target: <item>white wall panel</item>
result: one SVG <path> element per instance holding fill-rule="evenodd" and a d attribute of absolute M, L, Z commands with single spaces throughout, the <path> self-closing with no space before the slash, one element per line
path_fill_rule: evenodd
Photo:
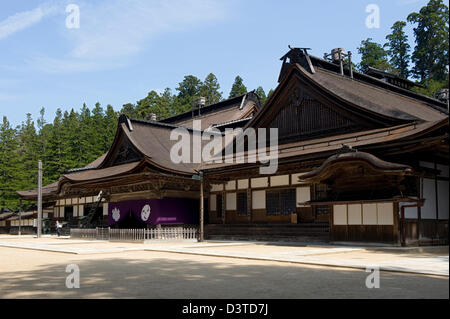
<path fill-rule="evenodd" d="M 347 225 L 347 205 L 334 205 L 333 208 L 333 221 L 334 225 Z"/>
<path fill-rule="evenodd" d="M 253 191 L 252 194 L 252 208 L 255 209 L 265 209 L 266 207 L 266 201 L 265 194 L 265 190 L 260 190 L 262 191 Z"/>
<path fill-rule="evenodd" d="M 78 208 L 78 212 L 79 216 L 84 216 L 84 205 L 79 205 Z"/>
<path fill-rule="evenodd" d="M 394 223 L 394 216 L 393 203 L 378 203 L 377 205 L 378 221 L 378 225 L 393 225 Z"/>
<path fill-rule="evenodd" d="M 249 180 L 247 179 L 241 179 L 243 180 L 238 180 L 238 189 L 248 189 L 249 187 Z"/>
<path fill-rule="evenodd" d="M 108 203 L 103 203 L 103 216 L 107 216 L 108 214 Z"/>
<path fill-rule="evenodd" d="M 349 205 L 348 206 L 348 225 L 361 225 L 362 223 L 362 205 L 360 204 L 351 204 Z"/>
<path fill-rule="evenodd" d="M 417 219 L 418 217 L 418 208 L 416 207 L 407 207 L 404 209 L 405 213 L 405 218 L 408 219 Z M 400 209 L 403 205 L 410 205 L 413 203 L 409 202 L 407 203 L 399 203 L 399 204 Z"/>
<path fill-rule="evenodd" d="M 271 187 L 278 186 L 282 186 L 289 185 L 289 175 L 281 175 L 279 176 L 271 176 L 270 179 L 270 185 Z"/>
<path fill-rule="evenodd" d="M 219 191 L 223 191 L 223 184 L 212 184 L 211 186 L 211 190 L 212 192 Z"/>
<path fill-rule="evenodd" d="M 227 193 L 226 196 L 226 210 L 236 210 L 236 193 Z"/>
<path fill-rule="evenodd" d="M 233 181 L 229 181 L 225 186 L 225 189 L 228 190 L 235 190 L 236 188 L 236 182 L 234 179 Z"/>
<path fill-rule="evenodd" d="M 267 177 L 264 177 L 260 178 L 255 178 L 251 179 L 251 187 L 254 188 L 268 187 L 268 179 Z"/>
<path fill-rule="evenodd" d="M 363 204 L 363 225 L 377 225 L 377 204 L 375 203 L 371 203 L 367 204 Z"/>

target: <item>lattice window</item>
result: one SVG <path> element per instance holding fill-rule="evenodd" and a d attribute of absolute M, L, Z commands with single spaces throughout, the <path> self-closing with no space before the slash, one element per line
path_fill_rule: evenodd
<path fill-rule="evenodd" d="M 222 218 L 222 209 L 223 211 L 222 202 L 222 196 L 221 194 L 217 194 L 216 198 L 216 202 L 217 216 L 218 218 Z"/>
<path fill-rule="evenodd" d="M 296 212 L 296 196 L 295 189 L 285 189 L 281 190 L 275 190 L 267 191 L 266 196 L 266 216 L 286 216 Z"/>
<path fill-rule="evenodd" d="M 238 192 L 237 195 L 237 215 L 242 216 L 246 216 L 248 213 L 248 209 L 247 202 L 248 204 L 247 196 L 247 192 Z"/>

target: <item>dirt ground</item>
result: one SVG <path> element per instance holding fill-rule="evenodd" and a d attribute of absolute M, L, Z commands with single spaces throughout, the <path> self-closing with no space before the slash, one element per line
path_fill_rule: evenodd
<path fill-rule="evenodd" d="M 449 298 L 449 277 L 419 275 L 381 271 L 380 289 L 367 289 L 365 283 L 368 273 L 363 270 L 305 265 L 268 261 L 263 261 L 151 251 L 127 251 L 115 253 L 89 254 L 83 255 L 0 247 L 0 298 L 191 298 L 333 298 Z M 80 270 L 80 289 L 66 289 L 66 267 L 70 264 L 77 264 Z"/>

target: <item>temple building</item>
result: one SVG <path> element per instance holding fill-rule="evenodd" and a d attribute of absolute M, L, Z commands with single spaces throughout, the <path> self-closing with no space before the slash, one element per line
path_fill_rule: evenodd
<path fill-rule="evenodd" d="M 156 225 L 199 224 L 202 198 L 206 238 L 242 238 L 292 240 L 303 238 L 331 241 L 380 242 L 395 244 L 448 244 L 449 186 L 448 104 L 409 90 L 415 83 L 372 69 L 366 74 L 355 72 L 341 61 L 316 58 L 303 49 L 292 48 L 283 58 L 278 86 L 263 106 L 254 92 L 212 105 L 198 107 L 189 112 L 160 121 L 146 121 L 120 117 L 114 142 L 108 152 L 84 168 L 68 171 L 55 183 L 43 188 L 43 200 L 53 211 L 51 218 L 61 220 L 77 220 L 83 226 L 103 226 L 127 228 L 151 227 Z M 186 163 L 174 163 L 170 156 L 171 150 L 178 141 L 171 139 L 171 131 L 184 127 L 191 137 L 206 132 L 218 135 L 223 142 L 226 129 L 278 129 L 277 170 L 271 175 L 261 174 L 262 163 L 250 161 L 249 140 L 234 138 L 231 142 L 234 157 L 245 161 L 226 161 L 224 148 L 216 154 L 214 161 Z M 25 200 L 36 200 L 37 190 L 17 192 Z M 236 151 L 240 142 L 245 144 L 243 154 Z M 201 128 L 195 128 L 192 120 L 201 120 Z"/>

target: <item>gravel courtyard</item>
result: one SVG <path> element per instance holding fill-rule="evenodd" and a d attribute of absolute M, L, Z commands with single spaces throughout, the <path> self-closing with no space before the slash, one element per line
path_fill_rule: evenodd
<path fill-rule="evenodd" d="M 97 243 L 104 251 L 100 253 L 66 253 L 7 247 L 0 247 L 0 298 L 205 298 L 449 298 L 449 276 L 438 276 L 381 271 L 380 289 L 369 289 L 364 285 L 368 274 L 362 269 L 357 269 L 299 264 L 284 262 L 223 257 L 184 253 L 141 250 L 144 244 L 118 243 Z M 80 289 L 66 289 L 66 267 L 70 264 L 77 264 L 80 269 Z M 73 244 L 73 246 L 96 246 L 95 242 Z M 109 248 L 120 248 L 125 250 L 107 252 Z M 280 247 L 281 254 L 285 254 L 289 248 Z M 22 242 L 37 242 L 30 237 Z M 357 251 L 350 251 L 343 254 L 353 254 Z M 65 245 L 61 240 L 56 246 Z M 41 240 L 53 242 L 52 238 Z M 252 245 L 245 245 L 246 249 L 250 249 Z M 258 250 L 265 248 L 258 245 Z"/>

